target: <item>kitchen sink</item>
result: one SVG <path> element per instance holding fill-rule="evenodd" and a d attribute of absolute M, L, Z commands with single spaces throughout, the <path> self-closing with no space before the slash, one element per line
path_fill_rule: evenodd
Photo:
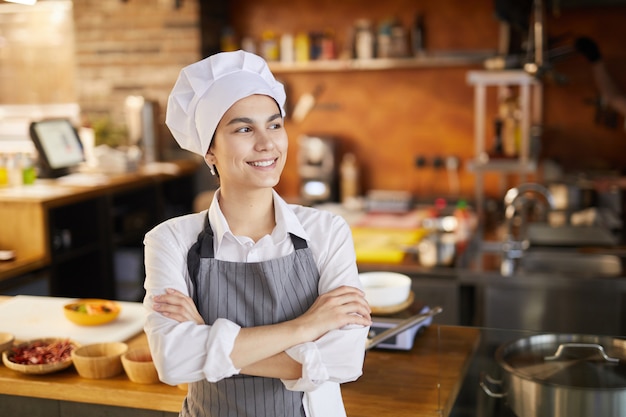
<path fill-rule="evenodd" d="M 592 275 L 600 277 L 614 277 L 621 276 L 623 272 L 622 262 L 620 257 L 612 254 L 594 253 L 583 253 L 576 251 L 542 250 L 538 251 L 528 250 L 523 254 L 519 264 L 520 271 L 531 273 L 541 272 L 542 273 L 556 273 L 588 276 Z"/>
<path fill-rule="evenodd" d="M 576 226 L 568 225 L 553 227 L 545 223 L 532 223 L 528 225 L 528 239 L 531 246 L 571 247 L 591 246 L 594 247 L 610 247 L 617 244 L 618 240 L 607 228 L 596 226 Z"/>

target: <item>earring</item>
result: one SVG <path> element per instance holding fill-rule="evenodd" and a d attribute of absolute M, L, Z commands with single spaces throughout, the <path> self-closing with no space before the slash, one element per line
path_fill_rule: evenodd
<path fill-rule="evenodd" d="M 215 170 L 214 165 L 210 164 L 212 165 L 209 165 L 209 167 L 211 175 L 215 176 L 216 174 Z"/>

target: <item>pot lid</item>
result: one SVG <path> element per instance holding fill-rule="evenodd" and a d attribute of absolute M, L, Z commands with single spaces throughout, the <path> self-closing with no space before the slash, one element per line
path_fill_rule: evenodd
<path fill-rule="evenodd" d="M 501 346 L 496 352 L 497 362 L 507 371 L 520 377 L 553 385 L 581 388 L 619 389 L 626 388 L 626 339 L 607 337 L 583 335 L 546 334 L 528 337 Z"/>

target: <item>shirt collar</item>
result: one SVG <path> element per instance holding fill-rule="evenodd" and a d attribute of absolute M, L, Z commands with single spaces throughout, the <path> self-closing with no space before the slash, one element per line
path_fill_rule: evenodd
<path fill-rule="evenodd" d="M 306 240 L 310 240 L 308 234 L 304 229 L 298 218 L 294 212 L 284 200 L 275 190 L 272 190 L 274 202 L 276 226 L 270 236 L 276 245 L 291 233 Z M 227 233 L 233 236 L 226 219 L 221 211 L 218 201 L 220 194 L 220 189 L 217 189 L 213 197 L 208 213 L 209 219 L 214 235 L 217 239 L 218 247 Z"/>

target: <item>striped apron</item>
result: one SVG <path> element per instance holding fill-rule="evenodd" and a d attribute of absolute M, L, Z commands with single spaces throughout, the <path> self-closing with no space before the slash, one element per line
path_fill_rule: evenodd
<path fill-rule="evenodd" d="M 188 253 L 188 264 L 191 280 L 189 290 L 200 313 L 207 324 L 213 324 L 217 318 L 226 318 L 243 327 L 251 327 L 273 324 L 296 318 L 308 310 L 318 296 L 319 273 L 310 249 L 304 239 L 290 234 L 295 250 L 290 255 L 262 262 L 244 263 L 215 260 L 213 232 L 207 218 L 204 229 Z M 302 403 L 303 392 L 288 391 L 279 379 L 241 375 L 236 375 L 214 383 L 204 380 L 189 384 L 189 390 L 184 402 L 180 417 L 237 417 L 244 416 L 267 417 L 292 417 L 305 415 Z"/>

